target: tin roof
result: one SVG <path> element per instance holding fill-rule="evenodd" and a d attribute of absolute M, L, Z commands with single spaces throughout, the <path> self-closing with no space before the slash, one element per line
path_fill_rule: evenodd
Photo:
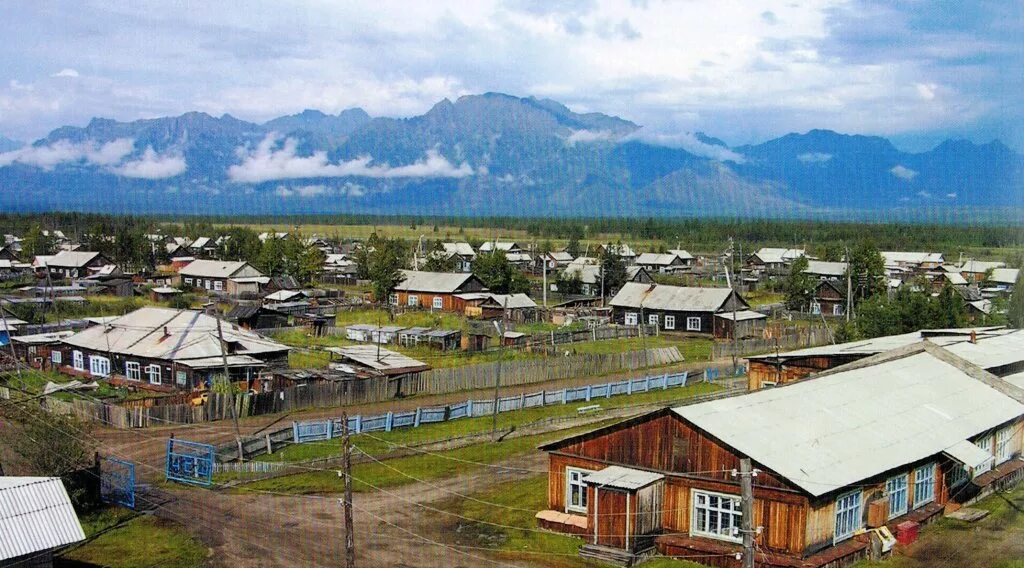
<path fill-rule="evenodd" d="M 834 262 L 814 260 L 808 260 L 808 265 L 804 272 L 810 274 L 837 277 L 843 276 L 846 272 L 848 264 L 845 262 Z"/>
<path fill-rule="evenodd" d="M 45 265 L 49 267 L 66 268 L 79 268 L 84 266 L 91 262 L 101 254 L 99 252 L 77 251 L 60 251 L 55 255 L 46 257 Z"/>
<path fill-rule="evenodd" d="M 649 265 L 666 266 L 670 265 L 678 259 L 678 255 L 669 253 L 660 254 L 658 253 L 641 253 L 636 259 L 636 263 L 640 265 Z"/>
<path fill-rule="evenodd" d="M 967 273 L 984 273 L 990 269 L 1005 268 L 1005 262 L 990 262 L 974 260 L 973 259 L 964 262 L 960 267 L 960 272 Z"/>
<path fill-rule="evenodd" d="M 728 320 L 732 320 L 743 321 L 759 319 L 765 319 L 769 316 L 758 312 L 749 310 L 738 310 L 735 314 L 735 319 L 732 311 L 725 311 L 715 314 L 716 317 Z"/>
<path fill-rule="evenodd" d="M 584 483 L 598 486 L 598 489 L 606 487 L 628 490 L 637 490 L 663 479 L 664 475 L 647 471 L 643 471 L 619 466 L 609 466 L 597 472 L 590 474 L 583 478 Z"/>
<path fill-rule="evenodd" d="M 1024 415 L 1024 404 L 985 382 L 1000 380 L 950 354 L 935 346 L 923 342 L 883 360 L 850 364 L 821 374 L 815 378 L 749 394 L 676 408 L 674 412 L 733 448 L 817 497 L 886 471 L 937 455 L 965 440 Z"/>
<path fill-rule="evenodd" d="M 523 309 L 538 308 L 537 304 L 525 293 L 501 295 L 503 294 L 491 294 L 489 299 L 485 300 L 484 304 L 489 305 L 495 305 L 501 308 L 516 309 Z"/>
<path fill-rule="evenodd" d="M 0 561 L 6 560 L 37 553 L 84 540 L 85 536 L 67 492 L 59 478 L 35 477 L 0 477 Z"/>
<path fill-rule="evenodd" d="M 403 270 L 404 280 L 396 286 L 395 290 L 401 291 L 447 293 L 454 293 L 458 291 L 469 281 L 476 278 L 472 273 L 449 273 Z"/>
<path fill-rule="evenodd" d="M 995 268 L 992 273 L 991 280 L 992 282 L 1009 285 L 1013 285 L 1019 277 L 1019 269 L 1013 268 Z"/>
<path fill-rule="evenodd" d="M 657 285 L 630 282 L 625 284 L 610 302 L 612 307 L 626 307 L 673 311 L 716 312 L 722 308 L 734 292 L 729 288 L 704 288 Z"/>
<path fill-rule="evenodd" d="M 692 254 L 687 251 L 683 249 L 670 249 L 669 252 L 673 254 L 682 260 L 690 260 L 694 258 Z"/>
<path fill-rule="evenodd" d="M 474 258 L 476 254 L 471 245 L 466 242 L 443 242 L 441 245 L 446 253 Z"/>
<path fill-rule="evenodd" d="M 377 371 L 386 375 L 399 374 L 429 370 L 430 366 L 423 362 L 414 359 L 398 352 L 374 345 L 357 345 L 359 346 L 335 347 L 329 347 L 325 349 L 336 354 L 343 358 L 354 362 L 360 365 Z"/>
<path fill-rule="evenodd" d="M 247 277 L 256 277 L 260 275 L 259 271 L 252 267 L 245 261 L 194 260 L 182 268 L 179 273 L 184 276 L 194 276 L 210 278 L 229 278 L 234 276 L 248 267 L 250 270 L 245 270 L 246 274 L 240 275 Z"/>

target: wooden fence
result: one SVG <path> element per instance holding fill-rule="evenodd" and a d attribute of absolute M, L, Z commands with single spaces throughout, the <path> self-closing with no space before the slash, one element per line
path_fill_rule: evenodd
<path fill-rule="evenodd" d="M 140 428 L 173 424 L 188 424 L 232 419 L 232 400 L 235 413 L 239 418 L 313 408 L 323 408 L 384 401 L 394 398 L 400 387 L 402 395 L 425 394 L 442 394 L 494 386 L 497 375 L 497 362 L 480 365 L 428 371 L 400 382 L 386 377 L 342 380 L 294 387 L 266 393 L 232 395 L 212 393 L 204 405 L 170 404 L 132 408 L 91 400 L 64 401 L 51 397 L 44 398 L 48 408 L 55 412 L 73 414 L 83 419 L 102 423 L 117 428 Z M 681 362 L 683 358 L 676 347 L 605 355 L 584 355 L 502 363 L 502 385 L 509 386 L 637 369 Z"/>
<path fill-rule="evenodd" d="M 712 358 L 730 358 L 734 353 L 738 356 L 742 356 L 772 352 L 778 349 L 782 351 L 823 345 L 832 342 L 831 332 L 825 327 L 811 327 L 809 328 L 797 328 L 795 332 L 784 334 L 777 338 L 753 338 L 738 340 L 734 346 L 732 342 L 727 340 L 715 343 L 712 347 Z"/>

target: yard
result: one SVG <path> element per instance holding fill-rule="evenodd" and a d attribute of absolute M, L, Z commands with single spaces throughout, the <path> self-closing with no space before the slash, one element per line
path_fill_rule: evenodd
<path fill-rule="evenodd" d="M 127 509 L 113 507 L 81 516 L 81 521 L 87 537 L 87 542 L 66 552 L 55 562 L 56 567 L 91 565 L 115 568 L 126 568 L 144 566 L 203 567 L 208 566 L 209 550 L 178 525 L 152 516 L 139 516 Z"/>

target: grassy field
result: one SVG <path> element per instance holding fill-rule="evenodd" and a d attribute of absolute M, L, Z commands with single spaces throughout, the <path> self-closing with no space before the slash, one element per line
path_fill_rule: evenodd
<path fill-rule="evenodd" d="M 166 521 L 150 516 L 134 517 L 135 513 L 122 508 L 112 508 L 81 516 L 81 521 L 87 537 L 96 537 L 87 543 L 64 554 L 63 559 L 113 568 L 148 566 L 204 567 L 209 565 L 207 548 L 193 538 L 182 528 Z"/>
<path fill-rule="evenodd" d="M 689 386 L 605 399 L 598 401 L 546 406 L 502 413 L 498 414 L 498 430 L 505 431 L 547 419 L 574 416 L 578 407 L 597 403 L 605 410 L 663 402 L 667 404 L 716 391 L 719 387 L 705 382 Z M 382 455 L 399 447 L 489 432 L 492 426 L 492 417 L 486 416 L 429 424 L 414 428 L 397 429 L 390 432 L 376 432 L 371 435 L 356 435 L 353 442 L 370 455 Z M 266 454 L 256 457 L 256 461 L 283 462 L 294 462 L 340 455 L 341 451 L 341 440 L 337 439 L 329 442 L 298 444 L 287 446 L 273 454 Z"/>

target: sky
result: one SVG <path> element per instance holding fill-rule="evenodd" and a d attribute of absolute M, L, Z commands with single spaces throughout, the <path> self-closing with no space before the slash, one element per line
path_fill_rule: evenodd
<path fill-rule="evenodd" d="M 441 99 L 492 91 L 554 99 L 579 112 L 601 112 L 633 120 L 655 137 L 702 131 L 734 145 L 759 142 L 788 133 L 824 127 L 846 133 L 887 136 L 904 150 L 924 151 L 946 138 L 966 138 L 983 143 L 998 138 L 1020 152 L 1024 147 L 1024 0 L 858 2 L 819 0 L 776 2 L 753 0 L 493 0 L 451 1 L 331 0 L 227 2 L 7 0 L 0 21 L 0 135 L 30 142 L 63 125 L 84 125 L 94 116 L 126 120 L 179 114 L 194 110 L 259 121 L 312 108 L 331 113 L 358 106 L 375 116 L 411 116 L 423 113 Z"/>

